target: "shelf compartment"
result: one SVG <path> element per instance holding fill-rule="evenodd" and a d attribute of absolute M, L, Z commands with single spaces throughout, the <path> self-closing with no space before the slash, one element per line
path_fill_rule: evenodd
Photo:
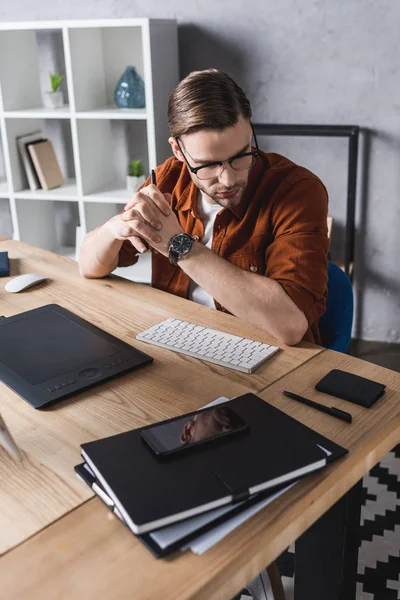
<path fill-rule="evenodd" d="M 0 179 L 0 198 L 8 198 L 9 196 L 8 184 L 6 180 L 7 179 Z"/>
<path fill-rule="evenodd" d="M 146 126 L 145 121 L 129 120 L 80 120 L 77 125 L 79 149 L 81 166 L 83 195 L 105 202 L 125 202 L 132 194 L 126 190 L 126 177 L 129 161 L 138 159 L 142 161 L 145 174 L 149 173 L 148 148 Z"/>
<path fill-rule="evenodd" d="M 5 167 L 3 148 L 2 143 L 2 138 L 0 134 L 0 198 L 9 198 L 9 188 L 6 176 Z"/>
<path fill-rule="evenodd" d="M 71 28 L 69 32 L 75 106 L 77 112 L 101 109 L 106 106 L 114 106 L 114 90 L 127 65 L 134 66 L 140 76 L 144 79 L 144 68 L 142 42 L 142 26 L 97 27 Z"/>
<path fill-rule="evenodd" d="M 49 202 L 46 200 L 20 199 L 16 199 L 16 208 L 19 226 L 19 238 L 25 242 L 51 251 L 65 255 L 66 250 L 62 251 L 63 247 L 75 248 L 76 242 L 76 231 L 80 224 L 78 202 Z"/>
<path fill-rule="evenodd" d="M 59 119 L 6 119 L 6 132 L 9 147 L 13 188 L 16 196 L 32 198 L 32 197 L 41 198 L 55 196 L 55 198 L 76 199 L 78 195 L 75 180 L 75 168 L 72 145 L 71 125 L 69 120 Z M 62 187 L 47 191 L 40 190 L 30 191 L 24 166 L 18 149 L 16 137 L 34 132 L 39 130 L 43 131 L 44 137 L 52 142 L 59 165 L 66 181 Z"/>
<path fill-rule="evenodd" d="M 0 235 L 7 237 L 13 237 L 13 227 L 11 213 L 11 209 L 9 200 L 0 196 Z"/>
<path fill-rule="evenodd" d="M 1 90 L 3 101 L 3 110 L 8 111 L 31 111 L 35 109 L 40 109 L 45 106 L 44 97 L 45 92 L 50 90 L 49 72 L 55 72 L 66 75 L 62 31 L 61 27 L 56 29 L 8 30 L 0 30 L 0 56 L 8 58 L 0 62 L 0 72 Z M 64 94 L 64 102 L 68 105 L 68 90 L 65 78 L 60 87 Z"/>

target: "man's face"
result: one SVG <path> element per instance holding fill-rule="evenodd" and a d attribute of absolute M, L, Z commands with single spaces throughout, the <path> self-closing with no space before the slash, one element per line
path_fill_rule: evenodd
<path fill-rule="evenodd" d="M 183 428 L 181 436 L 181 443 L 185 444 L 197 442 L 232 430 L 232 422 L 231 411 L 225 407 L 217 407 L 212 409 L 199 412 L 193 419 L 186 422 Z"/>
<path fill-rule="evenodd" d="M 186 157 L 192 167 L 198 167 L 204 164 L 216 161 L 224 161 L 240 153 L 251 151 L 252 130 L 249 121 L 240 116 L 236 125 L 221 131 L 215 131 L 203 130 L 183 136 L 179 140 Z M 192 179 L 196 186 L 213 202 L 225 208 L 232 208 L 239 204 L 247 185 L 250 170 L 236 171 L 226 162 L 221 168 L 219 176 L 212 179 L 202 180 L 189 171 Z M 180 160 L 184 159 L 174 138 L 169 138 L 176 157 Z"/>

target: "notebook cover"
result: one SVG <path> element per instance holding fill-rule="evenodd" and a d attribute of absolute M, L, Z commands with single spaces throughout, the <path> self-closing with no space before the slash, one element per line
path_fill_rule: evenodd
<path fill-rule="evenodd" d="M 164 460 L 159 460 L 140 437 L 141 428 L 82 445 L 82 454 L 115 502 L 134 533 L 143 533 L 172 522 L 191 516 L 194 510 L 200 512 L 216 507 L 209 504 L 219 502 L 219 506 L 231 501 L 232 492 L 238 496 L 253 491 L 253 487 L 271 481 L 285 473 L 293 472 L 293 476 L 284 482 L 288 483 L 299 478 L 298 469 L 326 458 L 326 454 L 316 446 L 314 432 L 253 394 L 246 394 L 218 406 L 229 405 L 249 424 L 249 432 L 241 436 L 226 438 L 217 445 L 203 446 L 196 451 L 184 452 Z M 335 452 L 345 453 L 347 451 L 336 446 Z"/>
<path fill-rule="evenodd" d="M 51 141 L 50 140 L 28 145 L 28 150 L 32 159 L 34 166 L 42 188 L 46 191 L 61 186 L 64 182 L 64 178 L 61 172 Z"/>

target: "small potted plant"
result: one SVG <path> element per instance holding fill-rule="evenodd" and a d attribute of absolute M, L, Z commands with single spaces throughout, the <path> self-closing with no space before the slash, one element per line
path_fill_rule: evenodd
<path fill-rule="evenodd" d="M 129 191 L 136 192 L 137 188 L 145 182 L 144 169 L 141 160 L 134 160 L 130 162 L 128 167 L 127 184 L 127 188 Z"/>
<path fill-rule="evenodd" d="M 60 85 L 64 78 L 64 75 L 61 75 L 50 73 L 51 91 L 47 91 L 45 95 L 46 103 L 47 108 L 55 109 L 56 108 L 60 108 L 64 105 L 63 92 L 59 88 Z"/>

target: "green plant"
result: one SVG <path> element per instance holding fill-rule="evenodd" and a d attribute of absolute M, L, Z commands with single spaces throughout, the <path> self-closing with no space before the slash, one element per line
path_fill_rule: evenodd
<path fill-rule="evenodd" d="M 51 86 L 52 92 L 56 92 L 58 89 L 61 83 L 64 78 L 64 75 L 59 75 L 51 73 L 50 74 Z"/>
<path fill-rule="evenodd" d="M 144 169 L 141 160 L 134 160 L 129 163 L 128 170 L 128 176 L 139 177 L 143 175 L 144 175 Z"/>

